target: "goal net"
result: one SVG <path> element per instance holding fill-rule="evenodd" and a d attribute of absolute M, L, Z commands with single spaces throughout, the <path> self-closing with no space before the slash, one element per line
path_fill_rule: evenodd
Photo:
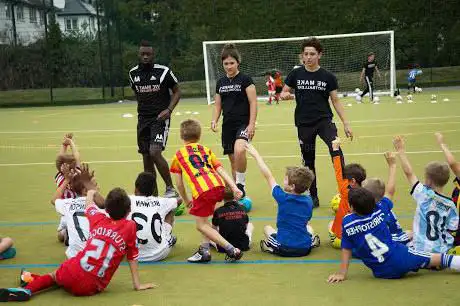
<path fill-rule="evenodd" d="M 333 35 L 315 36 L 321 40 L 323 48 L 323 54 L 320 61 L 320 65 L 336 75 L 339 85 L 339 94 L 346 95 L 355 95 L 355 88 L 365 89 L 365 85 L 360 82 L 360 74 L 369 52 L 374 52 L 381 78 L 374 72 L 375 95 L 391 95 L 395 90 L 394 31 L 382 31 L 380 32 L 373 32 Z M 294 66 L 299 65 L 299 55 L 301 51 L 301 43 L 306 37 L 294 37 L 290 38 L 257 39 L 245 40 L 219 41 L 203 41 L 203 49 L 207 96 L 208 105 L 213 103 L 215 91 L 216 81 L 225 74 L 223 69 L 220 55 L 223 47 L 226 43 L 234 43 L 241 54 L 242 60 L 240 71 L 252 77 L 256 85 L 258 96 L 266 96 L 267 92 L 265 75 L 268 71 L 272 73 L 279 71 L 284 79 Z"/>

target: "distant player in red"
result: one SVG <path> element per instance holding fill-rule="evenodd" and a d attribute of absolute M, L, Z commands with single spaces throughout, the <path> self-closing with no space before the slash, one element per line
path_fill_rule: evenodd
<path fill-rule="evenodd" d="M 266 75 L 266 84 L 268 92 L 269 99 L 267 103 L 267 105 L 271 105 L 272 100 L 275 96 L 276 90 L 275 81 L 271 74 L 271 73 L 268 72 Z"/>
<path fill-rule="evenodd" d="M 0 289 L 0 302 L 17 301 L 26 301 L 39 292 L 57 285 L 76 296 L 88 296 L 96 294 L 102 291 L 106 288 L 125 255 L 126 255 L 131 271 L 134 290 L 141 290 L 154 288 L 154 284 L 140 284 L 137 264 L 138 250 L 136 243 L 136 224 L 126 218 L 130 211 L 131 203 L 130 199 L 123 189 L 117 188 L 110 191 L 106 198 L 105 203 L 106 214 L 100 212 L 94 202 L 94 197 L 97 192 L 95 185 L 91 183 L 92 175 L 87 166 L 83 165 L 80 177 L 89 191 L 87 192 L 85 214 L 90 224 L 90 235 L 85 248 L 75 257 L 64 262 L 55 272 L 47 274 L 41 276 L 24 271 L 21 272 L 21 284 L 23 288 Z"/>
<path fill-rule="evenodd" d="M 284 84 L 283 84 L 281 72 L 277 71 L 275 74 L 275 100 L 277 104 L 279 103 L 280 95 L 282 91 Z"/>

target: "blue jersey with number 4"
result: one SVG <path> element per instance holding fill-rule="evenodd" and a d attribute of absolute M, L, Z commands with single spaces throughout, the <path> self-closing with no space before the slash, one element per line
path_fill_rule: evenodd
<path fill-rule="evenodd" d="M 430 188 L 418 182 L 412 188 L 411 194 L 417 204 L 416 212 L 414 217 L 413 228 L 414 233 L 413 242 L 413 246 L 416 250 L 421 251 L 435 253 L 445 253 L 453 246 L 454 238 L 451 234 L 458 229 L 459 217 L 458 212 L 455 204 L 451 199 L 436 192 Z"/>

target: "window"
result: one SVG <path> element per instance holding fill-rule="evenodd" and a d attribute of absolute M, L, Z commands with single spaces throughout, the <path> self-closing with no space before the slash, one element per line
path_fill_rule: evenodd
<path fill-rule="evenodd" d="M 6 12 L 6 17 L 7 19 L 11 19 L 11 6 L 10 4 L 6 4 L 5 6 Z"/>
<path fill-rule="evenodd" d="M 71 19 L 66 19 L 65 21 L 65 25 L 66 31 L 77 31 L 78 29 L 78 20 L 77 18 L 73 18 Z"/>
<path fill-rule="evenodd" d="M 72 29 L 74 30 L 78 30 L 78 20 L 76 19 L 72 19 Z"/>
<path fill-rule="evenodd" d="M 43 25 L 45 22 L 45 12 L 41 11 L 40 13 L 39 11 L 40 25 Z"/>
<path fill-rule="evenodd" d="M 29 8 L 30 22 L 33 23 L 37 23 L 37 10 L 34 8 Z"/>
<path fill-rule="evenodd" d="M 18 21 L 24 21 L 24 7 L 22 5 L 18 5 L 16 8 L 16 17 Z"/>

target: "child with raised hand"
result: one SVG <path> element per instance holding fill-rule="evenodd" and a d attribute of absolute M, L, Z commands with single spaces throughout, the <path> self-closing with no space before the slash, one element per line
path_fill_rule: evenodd
<path fill-rule="evenodd" d="M 343 218 L 350 213 L 350 207 L 348 201 L 348 192 L 353 188 L 361 187 L 362 182 L 366 179 L 366 171 L 360 164 L 354 163 L 344 165 L 343 156 L 340 149 L 341 141 L 339 137 L 336 137 L 332 142 L 332 153 L 331 153 L 337 184 L 341 199 L 334 219 L 329 226 L 329 234 L 331 243 L 333 248 L 341 249 L 342 225 Z"/>
<path fill-rule="evenodd" d="M 26 301 L 39 292 L 57 285 L 75 296 L 90 296 L 101 292 L 106 288 L 121 262 L 126 255 L 131 272 L 134 290 L 142 290 L 155 288 L 155 284 L 141 284 L 139 280 L 137 257 L 138 253 L 136 238 L 136 223 L 126 219 L 130 211 L 131 202 L 125 191 L 120 188 L 115 188 L 108 193 L 105 202 L 106 213 L 100 212 L 94 201 L 97 190 L 96 185 L 92 183 L 92 175 L 87 166 L 83 165 L 80 176 L 87 190 L 85 214 L 90 224 L 90 236 L 84 249 L 77 256 L 67 260 L 54 272 L 43 275 L 38 275 L 22 270 L 21 275 L 21 284 L 23 288 L 0 288 L 0 302 L 19 301 Z"/>
<path fill-rule="evenodd" d="M 457 208 L 458 211 L 460 211 L 460 196 L 459 198 L 460 190 L 460 162 L 457 161 L 454 156 L 450 151 L 446 143 L 445 143 L 443 135 L 440 133 L 435 133 L 435 137 L 443 152 L 445 156 L 446 160 L 455 176 L 454 183 L 454 189 L 452 193 L 452 199 Z M 460 222 L 458 228 L 455 234 L 454 245 L 455 252 L 460 255 Z"/>
<path fill-rule="evenodd" d="M 376 206 L 375 200 L 373 194 L 365 188 L 358 187 L 349 190 L 349 201 L 352 212 L 343 218 L 342 253 L 340 271 L 329 276 L 328 283 L 336 283 L 346 280 L 349 266 L 353 251 L 373 273 L 374 277 L 386 279 L 395 279 L 400 278 L 410 272 L 425 268 L 448 268 L 460 272 L 460 256 L 455 256 L 442 253 L 430 253 L 417 251 L 393 240 L 385 220 L 385 214 L 381 209 Z"/>
<path fill-rule="evenodd" d="M 226 260 L 231 261 L 237 261 L 243 256 L 243 252 L 238 248 L 227 241 L 217 230 L 213 228 L 208 218 L 213 215 L 216 203 L 223 200 L 225 186 L 224 182 L 232 189 L 235 199 L 240 199 L 243 193 L 224 169 L 222 165 L 213 152 L 205 146 L 198 143 L 201 137 L 201 126 L 199 122 L 191 118 L 180 123 L 180 136 L 185 145 L 174 154 L 174 156 L 169 170 L 173 173 L 178 191 L 181 197 L 190 209 L 189 213 L 195 217 L 196 225 L 197 230 L 202 234 L 202 242 L 197 251 L 190 257 L 187 260 L 192 263 L 203 263 L 211 261 L 210 244 L 211 240 L 225 250 L 226 254 Z M 189 199 L 184 186 L 183 177 L 185 177 L 192 192 L 192 200 Z"/>
<path fill-rule="evenodd" d="M 412 186 L 411 194 L 417 204 L 413 225 L 413 246 L 415 250 L 434 253 L 443 253 L 448 251 L 453 245 L 454 240 L 452 233 L 458 229 L 459 217 L 458 211 L 451 198 L 443 195 L 443 189 L 449 180 L 450 172 L 448 164 L 444 162 L 432 161 L 425 166 L 424 184 L 422 184 L 414 173 L 405 151 L 405 144 L 404 139 L 400 136 L 396 136 L 393 141 L 394 146 L 398 153 L 402 168 L 407 179 Z"/>
<path fill-rule="evenodd" d="M 395 241 L 405 244 L 409 243 L 412 238 L 412 231 L 403 231 L 393 210 L 394 205 L 392 200 L 395 193 L 396 169 L 396 154 L 393 152 L 385 152 L 384 155 L 388 165 L 389 171 L 388 179 L 386 185 L 380 178 L 370 178 L 363 181 L 362 186 L 373 194 L 378 207 L 386 214 L 386 221 L 393 239 Z"/>
<path fill-rule="evenodd" d="M 277 230 L 268 225 L 264 227 L 265 240 L 261 240 L 260 244 L 262 251 L 284 257 L 299 257 L 308 255 L 313 247 L 319 247 L 320 241 L 318 234 L 313 235 L 306 227 L 312 228 L 308 224 L 312 217 L 313 209 L 313 202 L 311 196 L 303 193 L 307 192 L 314 178 L 314 173 L 309 169 L 305 167 L 287 167 L 284 179 L 284 184 L 283 189 L 278 185 L 270 170 L 256 149 L 251 144 L 247 144 L 246 149 L 249 154 L 255 159 L 262 174 L 265 178 L 269 186 L 273 197 L 278 204 L 277 223 Z"/>

